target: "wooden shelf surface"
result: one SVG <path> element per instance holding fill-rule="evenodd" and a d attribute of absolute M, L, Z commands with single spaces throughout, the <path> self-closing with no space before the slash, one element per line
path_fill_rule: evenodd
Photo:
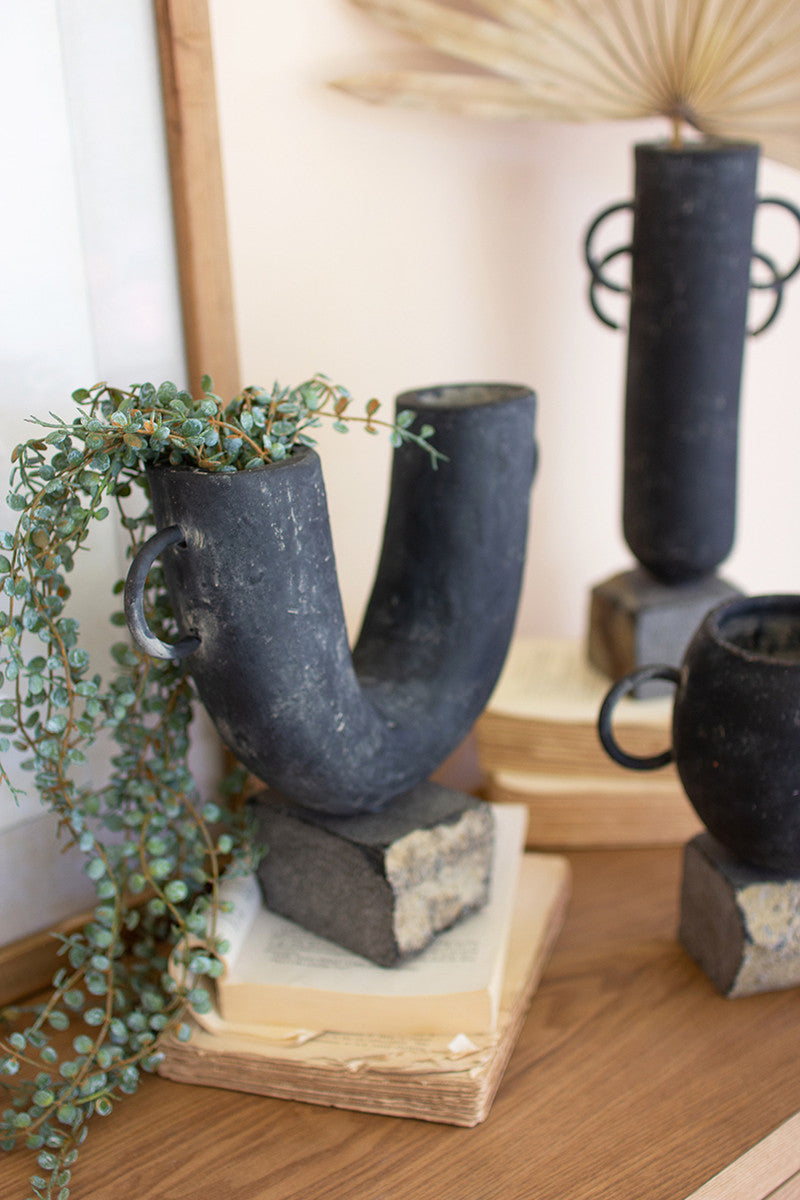
<path fill-rule="evenodd" d="M 574 892 L 567 920 L 488 1120 L 476 1129 L 463 1129 L 287 1102 L 150 1079 L 107 1120 L 94 1120 L 73 1177 L 71 1194 L 84 1200 L 103 1200 L 126 1195 L 185 1200 L 199 1193 L 237 1200 L 519 1200 L 681 1200 L 800 1108 L 800 1074 L 796 1067 L 800 1030 L 798 990 L 731 1001 L 721 998 L 675 942 L 681 851 L 663 849 L 572 852 Z M 22 1200 L 33 1159 L 27 1152 L 0 1158 L 0 1198 Z"/>

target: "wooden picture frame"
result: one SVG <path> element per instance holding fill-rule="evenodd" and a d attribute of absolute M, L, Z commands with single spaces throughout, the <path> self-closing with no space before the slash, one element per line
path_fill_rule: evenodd
<path fill-rule="evenodd" d="M 203 372 L 213 371 L 214 384 L 220 395 L 232 396 L 241 389 L 223 181 L 208 0 L 155 0 L 155 17 L 158 36 L 186 354 L 190 388 L 198 389 Z"/>

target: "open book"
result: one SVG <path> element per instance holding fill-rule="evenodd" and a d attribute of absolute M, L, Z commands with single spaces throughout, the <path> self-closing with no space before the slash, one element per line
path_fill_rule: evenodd
<path fill-rule="evenodd" d="M 601 745 L 597 732 L 598 712 L 612 682 L 588 662 L 583 645 L 578 640 L 518 638 L 513 641 L 502 672 L 485 711 L 477 722 L 476 731 L 482 765 L 489 770 L 533 771 L 550 774 L 603 776 L 617 782 L 627 780 L 626 771 L 608 757 Z M 663 696 L 641 700 L 626 696 L 615 709 L 615 725 L 626 748 L 633 754 L 652 755 L 669 746 L 672 705 L 671 697 Z M 674 767 L 662 775 L 678 786 Z"/>
<path fill-rule="evenodd" d="M 172 1080 L 356 1110 L 470 1126 L 485 1120 L 522 1026 L 532 996 L 563 921 L 570 889 L 569 863 L 562 856 L 527 853 L 520 865 L 495 1032 L 469 1035 L 457 1030 L 457 1005 L 448 1033 L 421 1035 L 329 1031 L 316 1033 L 289 1027 L 233 1025 L 223 1020 L 212 1001 L 211 1011 L 196 1015 L 188 1042 L 165 1034 L 159 1044 L 164 1056 L 158 1072 Z"/>
<path fill-rule="evenodd" d="M 656 772 L 632 773 L 610 759 L 602 748 L 597 731 L 597 716 L 611 682 L 589 663 L 583 645 L 577 640 L 518 638 L 513 641 L 502 672 L 486 710 L 475 725 L 480 764 L 486 776 L 485 794 L 491 802 L 524 803 L 529 811 L 528 846 L 532 848 L 676 844 L 686 842 L 701 829 L 672 764 Z M 663 696 L 643 699 L 623 698 L 614 715 L 620 743 L 632 754 L 651 755 L 661 752 L 670 744 L 672 697 Z"/>
<path fill-rule="evenodd" d="M 216 932 L 229 942 L 224 975 L 216 982 L 219 1013 L 228 1026 L 243 1029 L 277 1025 L 310 1030 L 389 1034 L 480 1033 L 492 1031 L 496 1026 L 510 927 L 525 836 L 526 809 L 519 805 L 500 805 L 495 808 L 495 840 L 489 901 L 485 906 L 442 933 L 419 955 L 391 968 L 383 968 L 294 924 L 264 907 L 256 878 L 251 875 L 234 876 L 223 883 L 222 898 L 232 903 L 233 911 L 219 915 Z"/>

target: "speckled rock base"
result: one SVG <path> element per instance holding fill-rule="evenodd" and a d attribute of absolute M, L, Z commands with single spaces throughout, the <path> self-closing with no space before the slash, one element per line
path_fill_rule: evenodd
<path fill-rule="evenodd" d="M 340 817 L 303 809 L 275 797 L 273 792 L 260 794 L 250 803 L 260 839 L 267 851 L 258 872 L 267 907 L 383 966 L 391 966 L 426 947 L 438 932 L 454 924 L 461 916 L 482 906 L 488 897 L 493 841 L 492 807 L 469 796 L 426 781 L 379 812 Z"/>
<path fill-rule="evenodd" d="M 736 859 L 708 834 L 704 833 L 695 838 L 685 847 L 679 933 L 679 940 L 716 987 L 726 996 L 737 997 L 800 985 L 800 877 L 791 877 L 748 865 Z"/>

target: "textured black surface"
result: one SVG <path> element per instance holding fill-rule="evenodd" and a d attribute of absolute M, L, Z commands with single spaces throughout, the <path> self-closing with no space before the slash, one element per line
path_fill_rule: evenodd
<path fill-rule="evenodd" d="M 688 646 L 678 677 L 672 721 L 672 754 L 685 792 L 709 832 L 742 862 L 791 875 L 800 873 L 800 596 L 742 597 L 723 603 L 707 615 Z M 609 753 L 633 769 L 652 769 L 657 763 Z M 607 707 L 614 694 L 625 692 L 622 680 L 610 692 L 601 711 L 607 736 L 609 727 Z"/>
<path fill-rule="evenodd" d="M 710 613 L 689 645 L 674 708 L 673 736 L 676 764 L 683 786 L 704 824 L 719 841 L 743 861 L 789 873 L 800 872 L 800 596 L 743 598 L 728 602 Z"/>
<path fill-rule="evenodd" d="M 319 458 L 303 448 L 282 463 L 227 475 L 166 467 L 149 472 L 157 527 L 179 525 L 187 545 L 165 550 L 162 563 L 181 634 L 198 634 L 201 646 L 185 660 L 208 712 L 231 750 L 255 775 L 299 803 L 342 814 L 375 809 L 427 778 L 466 735 L 488 699 L 504 661 L 515 618 L 525 554 L 529 497 L 536 464 L 534 395 L 527 388 L 502 385 L 462 385 L 405 394 L 397 407 L 415 410 L 435 427 L 435 444 L 449 459 L 434 471 L 425 452 L 410 444 L 395 451 L 390 499 L 380 563 L 362 631 L 352 657 L 347 640 Z"/>
<path fill-rule="evenodd" d="M 728 555 L 734 538 L 739 399 L 750 271 L 758 148 L 753 144 L 671 148 L 665 145 L 637 145 L 626 402 L 623 523 L 626 540 L 638 560 L 656 576 L 667 581 L 689 580 L 715 569 Z"/>
<path fill-rule="evenodd" d="M 735 861 L 728 852 L 707 834 L 700 834 L 685 846 L 681 887 L 681 902 L 678 938 L 686 951 L 698 964 L 719 991 L 727 996 L 734 987 L 745 949 L 745 937 L 743 921 L 736 904 L 736 884 L 727 876 L 724 866 Z M 753 868 L 744 868 L 752 876 L 756 875 Z"/>

